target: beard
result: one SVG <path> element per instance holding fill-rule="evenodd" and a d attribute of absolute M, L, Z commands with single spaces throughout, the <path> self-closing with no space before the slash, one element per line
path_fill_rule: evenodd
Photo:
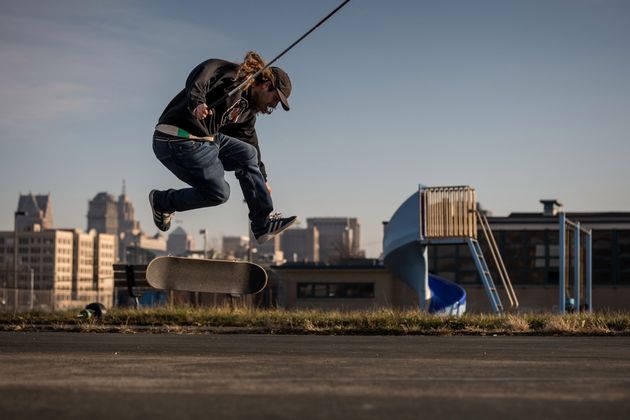
<path fill-rule="evenodd" d="M 274 110 L 275 108 L 268 106 L 267 106 L 265 110 L 260 110 L 262 111 L 257 112 L 257 114 L 267 114 L 267 115 L 271 114 Z"/>
<path fill-rule="evenodd" d="M 256 90 L 252 90 L 250 97 L 250 109 L 257 114 L 271 114 L 274 110 L 274 108 L 265 103 L 262 96 L 260 92 Z"/>

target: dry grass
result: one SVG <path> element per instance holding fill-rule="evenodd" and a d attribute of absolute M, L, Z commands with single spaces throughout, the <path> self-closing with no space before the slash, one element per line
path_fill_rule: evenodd
<path fill-rule="evenodd" d="M 405 335 L 487 335 L 491 334 L 510 335 L 630 335 L 630 312 L 601 312 L 590 314 L 574 314 L 562 315 L 546 313 L 534 314 L 510 314 L 503 316 L 484 314 L 467 314 L 461 317 L 437 316 L 417 311 L 399 311 L 386 309 L 354 312 L 305 310 L 293 311 L 221 307 L 217 308 L 161 307 L 137 310 L 129 309 L 113 309 L 101 320 L 84 320 L 77 318 L 77 311 L 53 313 L 24 313 L 20 314 L 0 313 L 0 331 L 40 331 L 120 332 L 125 333 L 146 332 L 183 334 L 188 333 L 269 333 L 274 334 Z"/>

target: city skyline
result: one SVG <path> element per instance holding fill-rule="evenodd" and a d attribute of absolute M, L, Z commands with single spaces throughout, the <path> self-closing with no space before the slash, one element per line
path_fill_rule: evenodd
<path fill-rule="evenodd" d="M 79 225 L 57 226 L 52 216 L 54 212 L 53 195 L 49 193 L 44 195 L 31 193 L 20 195 L 18 202 L 18 211 L 19 215 L 16 219 L 18 231 L 32 231 L 34 223 L 39 225 L 38 229 L 45 230 L 77 230 L 88 234 L 93 230 L 99 233 L 106 233 L 114 235 L 120 239 L 119 255 L 121 260 L 125 254 L 124 248 L 129 241 L 133 242 L 141 236 L 153 237 L 157 235 L 164 239 L 164 245 L 169 249 L 171 239 L 182 234 L 186 234 L 186 239 L 190 243 L 185 248 L 189 251 L 198 251 L 203 250 L 203 245 L 198 246 L 194 239 L 195 232 L 184 227 L 179 220 L 166 232 L 156 230 L 154 235 L 151 230 L 143 230 L 135 216 L 135 206 L 126 193 L 124 181 L 121 194 L 116 197 L 114 193 L 103 191 L 96 193 L 93 198 L 88 200 L 88 208 L 85 225 Z M 330 252 L 330 243 L 344 240 L 343 234 L 334 231 L 339 224 L 346 225 L 351 233 L 348 256 L 358 256 L 364 251 L 360 249 L 360 221 L 353 217 L 306 217 L 305 222 L 312 231 L 314 225 L 320 224 L 329 225 L 331 238 L 327 238 L 327 252 Z M 250 235 L 224 235 L 220 236 L 208 235 L 208 245 L 210 250 L 225 252 L 224 246 L 220 245 L 227 238 L 250 238 Z M 45 206 L 45 213 L 39 209 L 34 213 L 28 210 L 29 201 Z M 306 229 L 296 226 L 289 230 L 299 231 L 303 233 Z M 127 234 L 137 238 L 126 239 Z M 256 249 L 261 247 L 254 242 Z M 327 254 L 323 260 L 329 259 Z M 266 245 L 272 245 L 270 240 Z M 179 249 L 184 245 L 178 244 Z M 356 238 L 352 239 L 354 234 Z"/>
<path fill-rule="evenodd" d="M 277 111 L 260 119 L 257 128 L 277 210 L 301 217 L 355 216 L 362 221 L 362 248 L 373 258 L 381 251 L 382 225 L 418 185 L 471 185 L 477 189 L 479 202 L 495 215 L 540 210 L 540 198 L 557 198 L 567 211 L 630 211 L 630 195 L 625 182 L 630 176 L 626 158 L 630 153 L 630 57 L 628 53 L 630 3 L 610 0 L 597 2 L 560 0 L 520 2 L 485 1 L 400 2 L 394 6 L 367 0 L 352 2 L 277 63 L 290 74 L 294 87 L 290 112 Z M 154 157 L 149 143 L 156 119 L 195 65 L 211 56 L 237 61 L 251 48 L 270 59 L 338 4 L 337 0 L 263 3 L 244 1 L 236 30 L 232 6 L 196 1 L 170 2 L 116 1 L 96 5 L 74 0 L 54 1 L 5 1 L 0 19 L 0 178 L 0 230 L 11 230 L 19 194 L 51 194 L 57 227 L 84 226 L 88 200 L 98 191 L 118 191 L 124 178 L 143 231 L 155 233 L 146 196 L 151 189 L 182 186 Z M 247 211 L 233 173 L 227 176 L 233 193 L 228 204 L 174 215 L 200 244 L 199 230 L 206 229 L 215 237 L 247 234 Z"/>

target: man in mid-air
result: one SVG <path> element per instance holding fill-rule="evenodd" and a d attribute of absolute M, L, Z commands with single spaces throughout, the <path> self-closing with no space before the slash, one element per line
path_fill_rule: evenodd
<path fill-rule="evenodd" d="M 265 67 L 265 63 L 257 53 L 249 51 L 241 64 L 215 59 L 206 60 L 193 69 L 186 81 L 185 88 L 172 99 L 160 117 L 153 136 L 153 149 L 157 158 L 182 181 L 188 184 L 191 188 L 160 190 L 153 190 L 148 194 L 155 224 L 162 231 L 169 230 L 173 212 L 219 205 L 226 202 L 230 194 L 230 187 L 224 177 L 224 171 L 234 171 L 239 182 L 248 206 L 252 232 L 258 243 L 263 243 L 286 229 L 296 221 L 296 216 L 284 217 L 274 211 L 265 166 L 261 160 L 255 125 L 257 113 L 270 114 L 280 102 L 285 111 L 289 110 L 288 98 L 292 87 L 288 75 L 279 67 L 267 67 L 238 92 L 226 98 L 211 109 L 207 106 L 220 99 L 250 77 Z"/>

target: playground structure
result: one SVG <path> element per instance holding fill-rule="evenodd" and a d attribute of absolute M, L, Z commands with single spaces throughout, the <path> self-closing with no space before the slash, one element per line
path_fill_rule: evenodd
<path fill-rule="evenodd" d="M 468 186 L 429 187 L 420 185 L 418 189 L 399 207 L 386 225 L 383 245 L 385 266 L 418 293 L 419 307 L 433 313 L 461 316 L 466 310 L 466 294 L 463 288 L 455 283 L 428 273 L 428 259 L 427 246 L 432 245 L 468 245 L 480 277 L 494 313 L 501 314 L 506 312 L 488 266 L 477 237 L 478 225 L 482 231 L 509 302 L 509 310 L 518 309 L 518 302 L 491 230 L 485 215 L 476 209 L 476 191 Z"/>
<path fill-rule="evenodd" d="M 592 312 L 592 230 L 583 228 L 579 221 L 573 221 L 567 218 L 565 213 L 559 213 L 559 312 L 563 314 L 569 309 L 578 314 L 582 308 L 588 312 Z M 581 248 L 582 232 L 584 235 L 585 249 L 583 253 Z M 572 291 L 570 286 L 571 270 L 571 264 L 573 268 L 572 273 L 573 281 Z M 581 300 L 581 290 L 584 285 L 584 301 Z M 567 296 L 574 298 L 569 298 L 569 305 L 567 305 Z"/>
<path fill-rule="evenodd" d="M 385 267 L 417 292 L 419 308 L 435 314 L 460 315 L 466 311 L 467 292 L 456 283 L 428 272 L 428 246 L 453 245 L 467 245 L 493 312 L 499 314 L 517 310 L 519 303 L 486 216 L 477 207 L 475 190 L 468 186 L 427 187 L 420 185 L 418 189 L 402 203 L 386 224 L 383 245 Z M 553 267 L 558 267 L 560 298 L 558 310 L 562 313 L 568 311 L 592 311 L 592 233 L 577 222 L 568 219 L 564 213 L 558 215 L 559 225 L 554 222 L 551 226 L 559 226 L 559 247 L 550 246 L 546 254 Z M 130 297 L 134 297 L 133 287 L 145 284 L 145 266 L 115 265 L 114 272 L 117 287 L 128 287 Z M 502 288 L 498 290 L 480 243 L 484 238 L 487 244 L 483 249 L 494 265 L 493 275 L 501 280 Z M 505 293 L 509 304 L 504 306 L 498 291 Z M 585 252 L 580 245 L 584 242 Z"/>

